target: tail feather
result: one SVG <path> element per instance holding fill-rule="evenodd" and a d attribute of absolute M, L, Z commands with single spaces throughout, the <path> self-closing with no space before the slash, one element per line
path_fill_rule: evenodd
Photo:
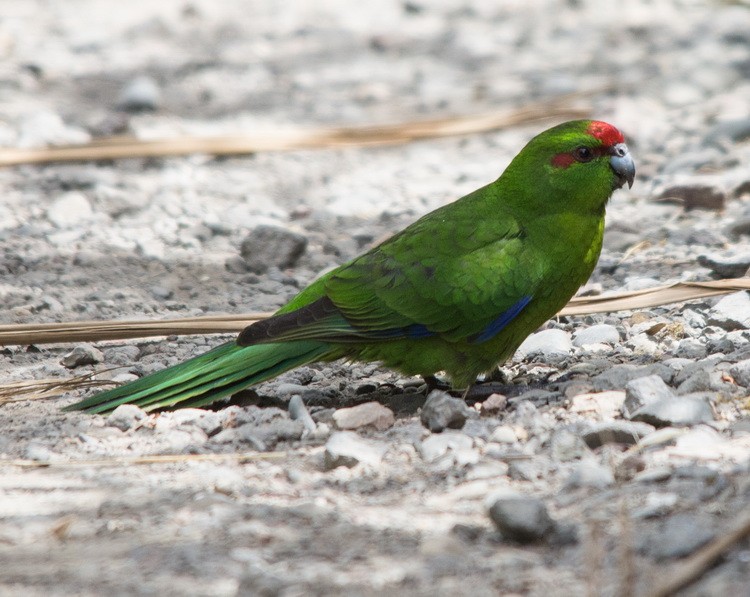
<path fill-rule="evenodd" d="M 68 411 L 81 410 L 91 413 L 106 413 L 125 403 L 134 404 L 148 411 L 163 408 L 175 407 L 179 408 L 204 406 L 249 386 L 271 378 L 283 372 L 306 363 L 331 356 L 333 351 L 330 345 L 315 341 L 294 341 L 281 343 L 264 344 L 242 347 L 233 342 L 223 344 L 197 357 L 116 388 L 99 393 L 63 409 Z"/>

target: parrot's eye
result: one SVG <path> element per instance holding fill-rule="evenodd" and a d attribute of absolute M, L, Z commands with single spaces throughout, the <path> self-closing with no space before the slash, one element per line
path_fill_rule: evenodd
<path fill-rule="evenodd" d="M 590 148 L 583 146 L 576 148 L 573 152 L 573 157 L 579 162 L 587 162 L 591 161 L 594 157 L 594 153 Z"/>

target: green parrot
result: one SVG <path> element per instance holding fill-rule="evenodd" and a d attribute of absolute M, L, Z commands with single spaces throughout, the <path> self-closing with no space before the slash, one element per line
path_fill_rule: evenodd
<path fill-rule="evenodd" d="M 456 388 L 464 388 L 511 356 L 526 337 L 557 313 L 591 275 L 601 251 L 606 205 L 613 191 L 634 180 L 635 168 L 622 134 L 613 126 L 602 121 L 581 120 L 562 123 L 534 137 L 513 160 L 498 179 L 456 201 L 431 212 L 386 241 L 319 278 L 268 319 L 248 325 L 236 339 L 189 360 L 114 389 L 99 393 L 66 408 L 104 414 L 127 402 L 147 410 L 204 406 L 305 363 L 336 360 L 375 361 L 408 375 L 430 375 L 444 370 Z"/>

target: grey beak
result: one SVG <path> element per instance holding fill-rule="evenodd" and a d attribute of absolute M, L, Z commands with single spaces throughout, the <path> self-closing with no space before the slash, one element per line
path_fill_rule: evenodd
<path fill-rule="evenodd" d="M 621 188 L 627 182 L 629 188 L 631 188 L 635 177 L 635 166 L 631 156 L 627 147 L 624 143 L 620 143 L 612 147 L 611 152 L 610 164 L 618 179 L 618 183 L 616 188 Z"/>

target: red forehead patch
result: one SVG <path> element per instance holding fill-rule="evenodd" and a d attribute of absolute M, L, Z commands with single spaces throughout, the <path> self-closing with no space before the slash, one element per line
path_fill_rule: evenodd
<path fill-rule="evenodd" d="M 609 146 L 624 142 L 624 138 L 621 132 L 613 126 L 603 121 L 592 121 L 587 128 L 586 132 L 601 141 L 604 145 Z"/>

